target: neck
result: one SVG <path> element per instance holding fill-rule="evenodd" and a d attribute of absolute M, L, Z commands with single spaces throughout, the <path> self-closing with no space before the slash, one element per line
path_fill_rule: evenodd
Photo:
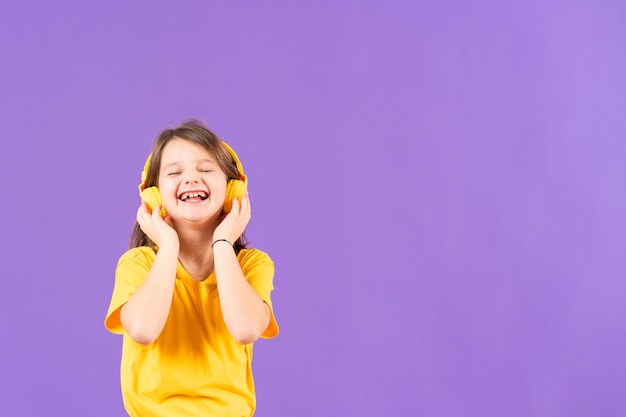
<path fill-rule="evenodd" d="M 213 258 L 213 253 L 211 249 L 213 234 L 215 227 L 205 226 L 201 228 L 197 227 L 176 227 L 180 242 L 179 259 L 184 268 L 192 277 L 195 281 L 201 281 L 207 278 L 214 269 Z"/>

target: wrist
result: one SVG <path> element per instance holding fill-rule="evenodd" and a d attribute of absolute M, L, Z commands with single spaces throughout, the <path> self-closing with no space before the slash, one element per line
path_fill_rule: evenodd
<path fill-rule="evenodd" d="M 223 238 L 219 238 L 212 241 L 211 247 L 213 250 L 214 245 L 218 244 L 219 245 L 223 245 L 227 244 L 234 248 L 234 245 L 228 240 Z"/>
<path fill-rule="evenodd" d="M 160 245 L 155 245 L 158 247 L 159 251 L 161 251 L 178 255 L 179 249 L 180 249 L 180 245 L 178 241 L 178 239 L 174 240 L 167 240 Z"/>

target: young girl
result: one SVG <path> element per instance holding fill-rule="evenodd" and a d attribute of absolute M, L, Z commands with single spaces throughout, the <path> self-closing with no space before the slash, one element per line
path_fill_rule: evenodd
<path fill-rule="evenodd" d="M 162 132 L 156 141 L 146 165 L 140 188 L 144 203 L 139 207 L 129 249 L 120 259 L 116 271 L 115 284 L 105 324 L 109 331 L 123 335 L 121 367 L 121 387 L 126 410 L 132 417 L 181 416 L 252 416 L 255 409 L 255 392 L 251 369 L 252 343 L 259 338 L 274 338 L 279 332 L 273 315 L 270 294 L 273 289 L 274 264 L 268 255 L 256 249 L 247 249 L 242 236 L 251 215 L 250 201 L 246 189 L 247 180 L 235 152 L 199 122 L 192 121 Z"/>

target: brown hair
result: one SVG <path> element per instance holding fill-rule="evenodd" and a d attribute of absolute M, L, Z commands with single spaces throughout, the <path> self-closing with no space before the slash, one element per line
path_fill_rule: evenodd
<path fill-rule="evenodd" d="M 183 139 L 198 144 L 210 153 L 214 158 L 228 179 L 241 179 L 233 159 L 230 153 L 224 146 L 219 137 L 212 132 L 201 122 L 195 119 L 191 119 L 184 122 L 180 125 L 174 128 L 165 129 L 157 138 L 152 148 L 150 164 L 147 171 L 144 187 L 157 186 L 158 184 L 162 152 L 166 145 L 173 139 Z M 156 245 L 151 240 L 141 229 L 136 221 L 131 232 L 130 244 L 130 248 L 144 246 L 148 246 L 155 249 Z M 246 247 L 245 234 L 242 234 L 233 245 L 237 254 Z"/>

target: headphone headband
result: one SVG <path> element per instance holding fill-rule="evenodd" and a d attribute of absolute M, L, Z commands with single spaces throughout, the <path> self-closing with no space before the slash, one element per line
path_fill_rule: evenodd
<path fill-rule="evenodd" d="M 148 170 L 149 169 L 152 155 L 152 153 L 151 152 L 148 156 L 143 169 L 141 176 L 141 182 L 139 185 L 139 192 L 143 191 L 146 187 L 146 183 Z"/>
<path fill-rule="evenodd" d="M 225 142 L 221 141 L 222 145 L 227 149 L 233 160 L 240 176 L 240 180 L 247 184 L 247 177 L 243 170 L 243 166 L 234 150 Z"/>

